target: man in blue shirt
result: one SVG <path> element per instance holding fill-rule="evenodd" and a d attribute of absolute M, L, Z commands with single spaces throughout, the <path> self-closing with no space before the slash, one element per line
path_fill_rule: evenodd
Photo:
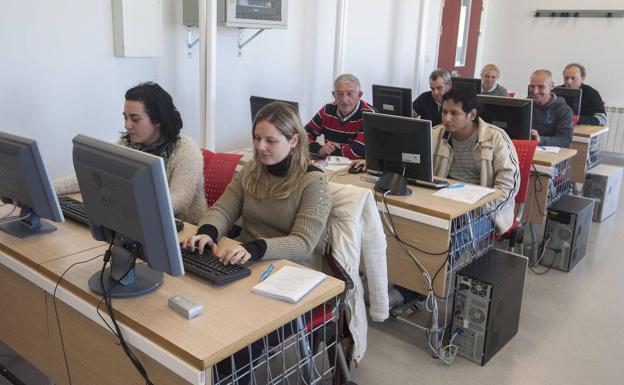
<path fill-rule="evenodd" d="M 442 123 L 441 110 L 443 95 L 450 90 L 452 84 L 451 81 L 451 75 L 447 70 L 441 69 L 436 69 L 430 74 L 429 83 L 431 91 L 424 92 L 415 99 L 412 104 L 415 115 L 419 118 L 432 121 L 432 127 L 433 127 Z"/>

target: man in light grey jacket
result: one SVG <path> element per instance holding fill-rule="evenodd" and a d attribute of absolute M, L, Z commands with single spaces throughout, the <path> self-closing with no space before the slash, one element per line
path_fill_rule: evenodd
<path fill-rule="evenodd" d="M 557 97 L 552 91 L 554 87 L 554 83 L 552 79 L 552 74 L 549 70 L 541 69 L 533 72 L 530 79 L 530 83 L 528 87 L 529 96 L 533 101 L 532 132 L 532 137 L 537 140 L 539 145 L 544 146 L 555 146 L 568 148 L 571 146 L 573 135 L 573 112 L 562 97 Z"/>
<path fill-rule="evenodd" d="M 520 175 L 517 153 L 511 139 L 501 128 L 487 123 L 479 118 L 478 103 L 475 93 L 460 89 L 454 89 L 443 95 L 442 124 L 435 127 L 432 135 L 433 155 L 433 172 L 435 176 L 463 181 L 469 183 L 495 188 L 504 194 L 491 203 L 493 209 L 496 213 L 495 222 L 497 233 L 505 233 L 513 223 L 515 197 L 519 189 Z"/>

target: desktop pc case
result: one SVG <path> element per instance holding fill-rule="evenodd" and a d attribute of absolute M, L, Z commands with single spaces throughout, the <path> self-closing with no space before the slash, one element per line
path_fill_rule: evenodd
<path fill-rule="evenodd" d="M 601 222 L 616 212 L 618 204 L 623 172 L 623 168 L 609 165 L 601 164 L 587 171 L 585 182 L 583 186 L 583 196 L 596 200 L 594 204 L 593 221 Z"/>
<path fill-rule="evenodd" d="M 483 366 L 517 333 L 527 266 L 527 258 L 523 256 L 497 249 L 492 249 L 489 253 L 460 270 L 456 275 L 452 325 L 453 344 L 457 346 L 459 355 Z"/>
<path fill-rule="evenodd" d="M 544 242 L 542 248 L 543 254 L 539 264 L 568 272 L 584 257 L 587 247 L 594 208 L 594 200 L 587 198 L 569 195 L 565 195 L 548 210 L 544 236 Z"/>

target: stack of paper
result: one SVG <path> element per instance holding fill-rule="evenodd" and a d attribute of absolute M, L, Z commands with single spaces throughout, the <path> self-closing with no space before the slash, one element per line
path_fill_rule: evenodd
<path fill-rule="evenodd" d="M 435 196 L 470 204 L 474 204 L 482 198 L 496 191 L 495 189 L 472 184 L 456 184 L 440 190 L 433 194 Z"/>
<path fill-rule="evenodd" d="M 537 149 L 539 151 L 550 153 L 558 154 L 560 151 L 560 147 L 554 146 L 538 146 Z"/>
<path fill-rule="evenodd" d="M 281 269 L 253 287 L 252 292 L 288 302 L 294 303 L 298 302 L 301 298 L 326 278 L 326 274 L 314 270 L 290 266 L 284 266 Z"/>

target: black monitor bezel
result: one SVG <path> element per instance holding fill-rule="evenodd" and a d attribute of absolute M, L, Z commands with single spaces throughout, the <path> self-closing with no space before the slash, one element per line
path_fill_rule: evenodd
<path fill-rule="evenodd" d="M 408 88 L 374 84 L 372 86 L 372 95 L 373 105 L 377 112 L 389 115 L 408 117 L 412 117 L 412 90 Z M 398 112 L 384 108 L 384 104 L 381 97 L 384 91 L 397 94 L 400 99 L 399 108 Z"/>
<path fill-rule="evenodd" d="M 481 117 L 484 118 L 485 108 L 486 103 L 483 101 L 491 101 L 493 105 L 501 106 L 505 106 L 522 108 L 526 108 L 529 112 L 528 127 L 517 128 L 517 127 L 512 128 L 506 127 L 498 127 L 505 131 L 511 139 L 526 140 L 530 140 L 531 138 L 532 121 L 533 113 L 533 100 L 529 98 L 517 98 L 489 95 L 477 95 L 477 99 L 480 105 Z M 496 123 L 490 122 L 485 119 L 482 119 L 487 122 L 496 125 Z"/>

